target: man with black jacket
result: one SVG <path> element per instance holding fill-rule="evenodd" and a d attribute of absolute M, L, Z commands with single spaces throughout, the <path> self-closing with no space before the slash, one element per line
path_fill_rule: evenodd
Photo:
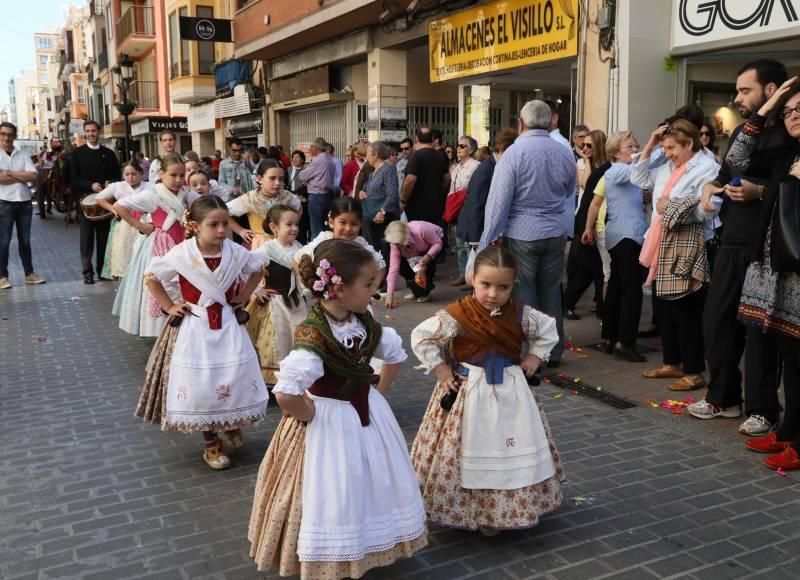
<path fill-rule="evenodd" d="M 110 149 L 99 144 L 100 125 L 95 121 L 89 120 L 84 123 L 84 131 L 87 143 L 73 151 L 69 158 L 69 170 L 73 194 L 78 201 L 93 193 L 99 193 L 110 182 L 119 181 L 121 175 L 120 164 L 115 154 Z M 80 249 L 84 284 L 95 284 L 92 262 L 92 254 L 96 244 L 96 271 L 99 278 L 102 271 L 110 225 L 110 220 L 96 221 L 87 220 L 80 208 L 78 212 L 80 224 Z"/>
<path fill-rule="evenodd" d="M 751 436 L 766 435 L 777 422 L 779 411 L 778 390 L 778 350 L 772 338 L 753 327 L 744 327 L 736 318 L 747 267 L 754 258 L 753 240 L 758 238 L 758 227 L 764 189 L 770 175 L 775 150 L 786 147 L 786 135 L 780 126 L 763 129 L 756 149 L 751 156 L 748 175 L 735 175 L 728 164 L 724 162 L 716 181 L 706 186 L 709 192 L 725 188 L 726 197 L 720 213 L 722 231 L 707 301 L 713 307 L 705 309 L 704 318 L 705 353 L 711 375 L 706 398 L 689 406 L 688 411 L 696 418 L 737 417 L 741 414 L 742 392 L 742 375 L 739 369 L 741 357 L 745 352 L 745 410 L 748 418 L 740 427 L 740 433 Z M 759 60 L 742 66 L 737 76 L 737 95 L 735 102 L 744 119 L 759 109 L 788 78 L 784 64 L 773 60 Z M 733 131 L 729 142 L 733 144 L 743 125 Z M 740 187 L 730 183 L 735 177 L 742 179 Z"/>

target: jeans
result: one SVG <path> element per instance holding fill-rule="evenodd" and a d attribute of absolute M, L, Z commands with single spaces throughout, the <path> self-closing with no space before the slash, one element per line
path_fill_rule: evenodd
<path fill-rule="evenodd" d="M 459 275 L 464 278 L 469 257 L 469 254 L 472 247 L 469 243 L 457 237 L 456 238 L 456 242 L 457 256 Z"/>
<path fill-rule="evenodd" d="M 333 199 L 332 195 L 327 193 L 310 193 L 308 207 L 311 233 L 312 239 L 316 238 L 321 232 L 325 230 Z"/>
<path fill-rule="evenodd" d="M 559 337 L 559 341 L 551 353 L 551 361 L 560 361 L 564 348 L 563 316 L 561 302 L 561 277 L 564 265 L 565 236 L 531 241 L 522 241 L 504 237 L 504 245 L 516 259 L 519 269 L 518 277 L 513 293 L 514 299 L 521 303 L 526 304 L 556 319 Z"/>
<path fill-rule="evenodd" d="M 23 265 L 24 271 L 26 276 L 33 273 L 32 255 L 30 238 L 33 209 L 31 201 L 22 201 L 16 202 L 0 200 L 0 277 L 7 278 L 9 274 L 8 270 L 9 254 L 11 239 L 14 227 L 16 225 L 19 255 Z"/>

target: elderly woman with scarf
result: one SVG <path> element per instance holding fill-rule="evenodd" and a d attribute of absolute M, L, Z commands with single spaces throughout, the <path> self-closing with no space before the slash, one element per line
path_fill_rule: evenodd
<path fill-rule="evenodd" d="M 653 191 L 654 206 L 651 224 L 645 236 L 639 262 L 649 270 L 646 285 L 654 285 L 655 302 L 663 343 L 663 363 L 661 367 L 643 372 L 644 378 L 674 378 L 669 388 L 675 391 L 693 390 L 705 386 L 704 372 L 705 368 L 702 323 L 706 289 L 709 273 L 704 243 L 713 236 L 713 222 L 721 204 L 717 199 L 709 210 L 699 204 L 703 186 L 716 178 L 720 166 L 702 151 L 698 129 L 690 122 L 679 119 L 668 125 L 660 125 L 652 134 L 631 171 L 630 182 L 642 189 Z"/>

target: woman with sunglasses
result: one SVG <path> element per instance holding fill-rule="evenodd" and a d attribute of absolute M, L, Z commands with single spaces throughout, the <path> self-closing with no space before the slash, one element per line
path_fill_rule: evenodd
<path fill-rule="evenodd" d="M 457 145 L 457 162 L 450 167 L 451 178 L 449 195 L 453 195 L 457 192 L 467 190 L 471 177 L 480 164 L 473 156 L 477 149 L 478 145 L 476 140 L 470 136 L 461 136 Z M 456 237 L 457 258 L 459 271 L 459 277 L 450 286 L 462 286 L 466 283 L 465 272 L 469 254 L 469 245 Z"/>
<path fill-rule="evenodd" d="M 717 163 L 721 165 L 722 164 L 722 160 L 720 156 L 716 154 L 714 147 L 716 137 L 716 133 L 714 129 L 710 124 L 704 123 L 700 129 L 700 141 L 704 151 L 709 155 L 712 155 Z"/>
<path fill-rule="evenodd" d="M 596 245 L 583 245 L 578 239 L 586 226 L 588 211 L 593 198 L 594 190 L 600 180 L 610 166 L 606 153 L 606 136 L 603 131 L 595 130 L 588 133 L 579 147 L 581 156 L 576 165 L 579 189 L 578 206 L 575 212 L 575 240 L 570 246 L 567 262 L 567 286 L 563 297 L 564 317 L 569 320 L 579 320 L 580 316 L 574 312 L 578 302 L 588 288 L 594 283 L 595 289 L 594 301 L 598 310 L 602 312 L 604 293 L 604 284 L 610 276 L 610 257 L 605 247 L 605 226 L 606 206 L 604 200 L 596 223 Z"/>
<path fill-rule="evenodd" d="M 652 134 L 631 172 L 631 184 L 653 192 L 653 214 L 640 256 L 640 263 L 649 269 L 646 285 L 652 285 L 656 296 L 655 303 L 663 345 L 663 366 L 642 372 L 645 378 L 674 378 L 669 390 L 684 391 L 705 387 L 705 365 L 702 320 L 709 272 L 704 242 L 713 237 L 713 221 L 722 205 L 719 197 L 709 206 L 700 203 L 703 186 L 716 178 L 720 166 L 703 152 L 698 127 L 683 119 L 678 119 L 669 124 L 660 125 Z M 660 159 L 652 153 L 659 148 Z"/>
<path fill-rule="evenodd" d="M 455 148 L 451 145 L 447 145 L 444 150 L 446 156 L 448 160 L 450 166 L 454 165 L 457 161 Z"/>

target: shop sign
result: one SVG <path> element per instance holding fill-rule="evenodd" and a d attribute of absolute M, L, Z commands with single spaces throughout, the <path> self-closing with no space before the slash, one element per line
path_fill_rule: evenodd
<path fill-rule="evenodd" d="M 673 0 L 672 52 L 682 53 L 698 51 L 707 43 L 723 46 L 728 45 L 740 45 L 744 42 L 754 42 L 800 35 L 799 17 L 800 11 L 800 0 Z"/>
<path fill-rule="evenodd" d="M 232 33 L 233 20 L 199 17 L 191 17 L 179 16 L 179 35 L 182 40 L 205 41 L 228 43 L 233 42 Z"/>
<path fill-rule="evenodd" d="M 578 0 L 503 0 L 480 6 L 433 22 L 429 26 L 430 72 L 430 82 L 435 82 L 501 70 L 564 58 L 577 56 Z"/>
<path fill-rule="evenodd" d="M 156 116 L 158 117 L 150 117 L 143 119 L 137 121 L 131 125 L 131 132 L 132 136 L 136 136 L 148 133 L 158 133 L 165 130 L 171 130 L 177 133 L 188 131 L 187 118 L 179 118 Z"/>

